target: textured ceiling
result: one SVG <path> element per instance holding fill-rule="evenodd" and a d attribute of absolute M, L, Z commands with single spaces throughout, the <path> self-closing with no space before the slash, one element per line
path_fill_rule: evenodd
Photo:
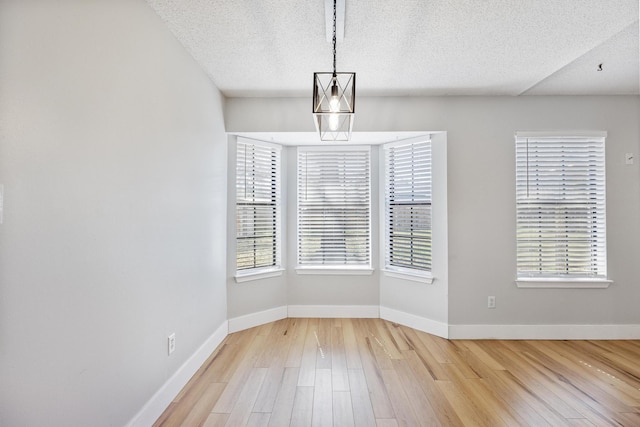
<path fill-rule="evenodd" d="M 346 0 L 344 39 L 337 47 L 337 70 L 357 73 L 357 94 L 390 96 L 417 95 L 639 94 L 640 70 L 638 11 L 639 0 Z M 332 46 L 326 42 L 324 0 L 147 0 L 193 57 L 200 63 L 220 90 L 227 96 L 307 96 L 311 91 L 313 72 L 332 70 Z"/>

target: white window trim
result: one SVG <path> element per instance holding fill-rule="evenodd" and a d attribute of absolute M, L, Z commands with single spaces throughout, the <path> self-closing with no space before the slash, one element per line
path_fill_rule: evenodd
<path fill-rule="evenodd" d="M 384 151 L 387 148 L 412 143 L 428 141 L 432 145 L 433 143 L 431 133 L 419 136 L 386 143 L 380 145 L 380 168 L 379 172 L 381 189 L 380 210 L 379 214 L 381 227 L 381 233 L 380 237 L 381 247 L 381 270 L 386 276 L 424 283 L 432 284 L 435 279 L 433 275 L 433 259 L 431 259 L 431 270 L 427 271 L 416 269 L 399 267 L 387 264 L 387 249 L 388 225 L 385 216 L 387 212 L 385 191 L 386 181 L 385 175 L 386 161 Z M 433 147 L 431 147 L 431 168 L 433 172 Z M 433 201 L 431 201 L 431 214 L 433 219 Z M 433 192 L 433 175 L 430 180 Z M 433 249 L 433 240 L 431 243 Z"/>
<path fill-rule="evenodd" d="M 413 281 L 421 283 L 432 284 L 435 279 L 431 272 L 419 273 L 417 272 L 421 270 L 411 269 L 393 269 L 389 266 L 388 266 L 382 270 L 384 275 L 390 277 Z"/>
<path fill-rule="evenodd" d="M 236 283 L 242 283 L 251 281 L 264 279 L 274 277 L 282 276 L 285 270 L 284 268 L 277 267 L 273 268 L 267 268 L 246 270 L 240 271 L 234 276 Z"/>
<path fill-rule="evenodd" d="M 374 272 L 373 265 L 373 241 L 374 237 L 372 234 L 373 226 L 373 219 L 372 186 L 373 170 L 371 151 L 371 145 L 357 145 L 341 146 L 332 145 L 328 146 L 297 146 L 296 149 L 296 214 L 296 263 L 295 270 L 297 274 L 304 275 L 370 275 Z M 370 170 L 369 183 L 369 256 L 369 261 L 368 265 L 330 265 L 326 266 L 312 265 L 301 265 L 298 263 L 299 259 L 299 255 L 297 247 L 300 225 L 300 221 L 298 213 L 298 191 L 297 187 L 298 177 L 298 163 L 299 158 L 298 153 L 301 151 L 323 151 L 327 152 L 338 151 L 369 151 L 369 166 Z"/>
<path fill-rule="evenodd" d="M 518 276 L 515 281 L 517 288 L 526 289 L 607 289 L 613 282 L 613 280 L 600 277 L 596 278 L 582 277 L 536 277 Z M 571 131 L 564 130 L 562 131 L 519 131 L 515 133 L 515 138 L 550 138 L 559 137 L 590 138 L 590 137 L 607 139 L 607 131 L 588 131 L 583 130 Z M 605 175 L 606 173 L 606 152 L 605 154 Z"/>
<path fill-rule="evenodd" d="M 551 278 L 544 279 L 540 278 L 517 278 L 516 282 L 517 288 L 559 289 L 601 289 L 608 288 L 614 281 L 607 279 L 595 279 L 591 280 L 587 279 L 579 279 Z"/>
<path fill-rule="evenodd" d="M 284 270 L 282 266 L 283 246 L 282 214 L 284 207 L 282 204 L 282 170 L 280 169 L 277 174 L 279 193 L 277 197 L 277 220 L 276 253 L 277 264 L 272 266 L 254 268 L 238 270 L 236 264 L 234 277 L 237 284 L 239 283 L 266 278 L 280 276 Z M 279 167 L 282 168 L 282 145 L 270 142 L 244 137 L 237 137 L 237 143 L 252 144 L 276 150 L 279 152 L 280 159 L 280 163 Z M 237 229 L 236 231 L 236 246 L 237 244 Z M 233 255 L 237 257 L 237 252 Z M 237 193 L 236 195 L 236 204 L 237 202 Z"/>

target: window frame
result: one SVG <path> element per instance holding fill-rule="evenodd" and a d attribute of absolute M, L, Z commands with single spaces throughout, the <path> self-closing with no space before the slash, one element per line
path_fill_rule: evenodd
<path fill-rule="evenodd" d="M 284 270 L 282 262 L 282 177 L 282 145 L 242 137 L 238 137 L 236 141 L 235 178 L 235 219 L 236 223 L 235 238 L 235 279 L 238 283 L 282 275 Z M 269 265 L 238 269 L 238 264 L 240 231 L 238 226 L 240 201 L 239 192 L 239 184 L 244 179 L 240 177 L 240 151 L 242 145 L 254 147 L 254 150 L 261 151 L 261 155 L 265 155 L 270 152 L 273 157 L 271 161 L 271 173 L 269 179 L 262 181 L 263 186 L 272 187 L 272 201 L 266 206 L 273 206 L 274 216 L 273 244 L 274 248 L 272 252 L 273 262 Z M 265 206 L 265 203 L 243 201 L 244 206 Z M 264 165 L 254 165 L 254 170 Z M 246 186 L 246 171 L 244 181 Z M 246 170 L 247 162 L 244 162 Z"/>
<path fill-rule="evenodd" d="M 606 132 L 595 131 L 585 132 L 516 132 L 515 136 L 516 212 L 516 283 L 519 288 L 606 288 L 613 282 L 607 277 L 606 196 Z M 522 239 L 519 235 L 520 229 L 532 224 L 523 219 L 524 215 L 520 210 L 526 211 L 526 197 L 521 194 L 529 185 L 530 161 L 528 144 L 532 142 L 542 145 L 546 142 L 553 145 L 553 140 L 560 140 L 549 148 L 559 150 L 562 144 L 580 143 L 601 144 L 601 159 L 593 166 L 589 165 L 584 175 L 589 177 L 589 186 L 597 187 L 601 186 L 602 190 L 592 190 L 589 200 L 581 200 L 586 206 L 593 205 L 593 213 L 584 219 L 594 224 L 589 233 L 590 245 L 597 248 L 591 256 L 591 263 L 596 265 L 594 274 L 579 274 L 575 272 L 569 272 L 565 274 L 537 273 L 521 270 L 526 254 L 526 243 L 532 241 Z M 569 166 L 558 173 L 556 164 L 550 164 L 546 169 L 536 168 L 537 177 L 542 172 L 557 180 L 548 182 L 554 184 L 559 181 L 562 187 L 568 189 L 568 196 L 574 196 L 564 177 L 568 176 Z M 557 191 L 544 198 L 538 198 L 540 205 L 551 204 L 567 210 L 572 202 L 559 198 Z M 527 144 L 524 156 L 524 167 L 521 158 L 522 143 Z M 576 216 L 568 217 L 565 213 L 564 221 L 576 222 Z M 536 194 L 543 193 L 538 188 L 541 178 L 536 178 Z M 567 269 L 573 268 L 567 254 Z M 533 159 L 538 165 L 543 162 L 537 157 Z M 567 246 L 571 243 L 568 236 L 564 242 Z M 549 254 L 556 254 L 560 251 L 551 249 Z M 554 175 L 563 176 L 560 181 Z M 543 212 L 539 215 L 552 216 Z M 522 183 L 524 173 L 526 184 Z M 543 234 L 544 230 L 540 228 L 539 234 Z M 600 233 L 594 240 L 594 233 Z M 587 179 L 580 175 L 578 179 Z M 540 269 L 544 268 L 540 260 Z M 601 220 L 593 219 L 602 216 Z M 587 148 L 583 151 L 590 153 Z"/>
<path fill-rule="evenodd" d="M 433 156 L 431 134 L 387 143 L 381 145 L 382 158 L 380 171 L 382 184 L 382 199 L 380 216 L 382 224 L 383 235 L 381 236 L 382 252 L 381 264 L 383 272 L 388 276 L 430 284 L 434 281 L 433 272 Z M 430 252 L 426 261 L 428 265 L 426 269 L 409 266 L 404 266 L 399 263 L 393 263 L 392 258 L 391 229 L 392 205 L 417 206 L 427 205 L 427 214 L 429 221 L 429 226 L 426 231 L 429 235 L 427 242 Z M 424 154 L 427 161 L 424 171 L 426 175 L 426 182 L 420 183 L 426 187 L 420 190 L 425 192 L 426 201 L 416 201 L 414 194 L 411 201 L 402 203 L 392 196 L 391 188 L 392 186 L 390 170 L 390 157 L 391 151 L 404 146 L 411 146 L 412 154 L 416 144 L 426 144 L 427 148 Z M 414 173 L 415 163 L 411 158 L 411 187 L 415 185 L 416 177 Z M 410 244 L 413 248 L 413 237 Z M 400 162 L 408 160 L 401 158 Z M 394 174 L 394 185 L 396 178 Z"/>
<path fill-rule="evenodd" d="M 333 145 L 329 146 L 296 146 L 296 205 L 295 209 L 296 221 L 296 234 L 295 238 L 296 250 L 296 265 L 295 269 L 297 274 L 319 274 L 360 275 L 369 275 L 373 273 L 372 260 L 373 239 L 372 230 L 373 215 L 372 204 L 372 161 L 371 146 L 367 145 L 356 145 L 342 146 Z M 367 258 L 366 263 L 358 264 L 313 264 L 301 263 L 301 217 L 300 213 L 301 209 L 301 153 L 317 152 L 320 153 L 330 153 L 355 152 L 366 152 L 368 173 L 367 180 L 368 197 L 367 208 L 368 212 L 367 225 Z"/>

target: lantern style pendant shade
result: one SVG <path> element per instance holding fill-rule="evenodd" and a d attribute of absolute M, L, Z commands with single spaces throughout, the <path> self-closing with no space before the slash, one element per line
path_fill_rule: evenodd
<path fill-rule="evenodd" d="M 355 109 L 355 84 L 356 74 L 341 72 L 319 72 L 314 74 L 313 101 L 313 112 L 316 128 L 322 141 L 348 141 L 351 135 Z"/>
<path fill-rule="evenodd" d="M 313 94 L 313 113 L 315 125 L 320 137 L 321 141 L 348 141 L 351 135 L 355 109 L 355 73 L 336 72 L 336 22 L 337 0 L 333 0 L 333 72 L 320 72 L 314 73 Z"/>

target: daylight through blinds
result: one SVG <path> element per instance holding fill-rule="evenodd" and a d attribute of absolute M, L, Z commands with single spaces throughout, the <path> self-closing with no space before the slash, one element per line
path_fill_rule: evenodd
<path fill-rule="evenodd" d="M 237 231 L 236 254 L 236 270 L 243 270 L 278 266 L 280 262 L 278 244 L 280 226 L 279 222 L 280 196 L 279 182 L 280 156 L 280 148 L 276 146 L 239 140 L 237 147 L 236 189 L 236 223 Z"/>
<path fill-rule="evenodd" d="M 303 266 L 370 266 L 370 169 L 369 148 L 321 150 L 298 148 L 298 265 Z"/>
<path fill-rule="evenodd" d="M 519 277 L 571 277 L 606 278 L 605 182 L 605 153 L 603 137 L 544 138 L 516 137 L 516 187 L 517 209 L 517 268 Z"/>
<path fill-rule="evenodd" d="M 427 140 L 416 142 L 402 142 L 390 144 L 384 147 L 385 161 L 385 206 L 386 210 L 385 221 L 386 239 L 385 264 L 386 268 L 412 269 L 426 271 L 431 271 L 431 257 L 432 253 L 431 234 L 431 197 L 432 193 L 431 172 L 431 142 Z"/>

